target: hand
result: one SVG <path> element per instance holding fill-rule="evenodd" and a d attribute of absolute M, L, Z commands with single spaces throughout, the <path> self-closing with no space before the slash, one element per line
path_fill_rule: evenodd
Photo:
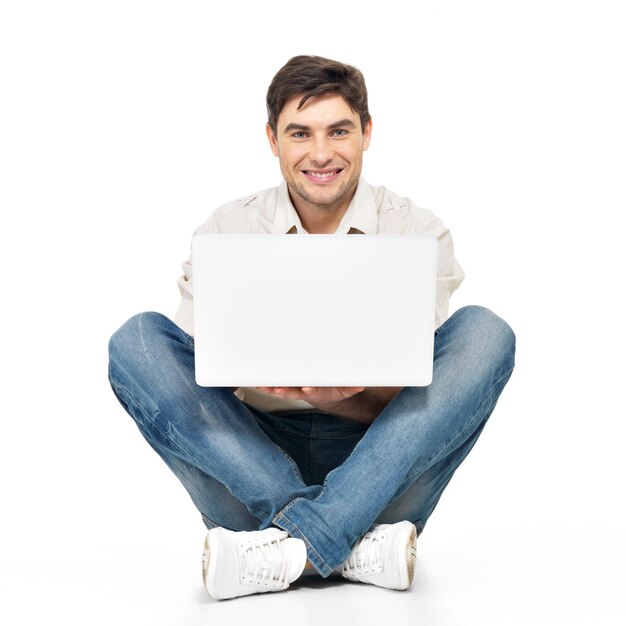
<path fill-rule="evenodd" d="M 291 399 L 304 400 L 319 409 L 330 412 L 336 412 L 339 406 L 347 400 L 357 394 L 363 391 L 366 387 L 257 387 L 260 391 L 281 397 Z"/>

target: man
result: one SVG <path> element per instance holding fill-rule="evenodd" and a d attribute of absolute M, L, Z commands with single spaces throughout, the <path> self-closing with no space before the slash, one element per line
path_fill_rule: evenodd
<path fill-rule="evenodd" d="M 369 146 L 372 129 L 364 80 L 358 69 L 320 57 L 301 56 L 292 58 L 274 77 L 267 94 L 268 117 L 267 135 L 272 152 L 278 158 L 284 181 L 281 186 L 223 205 L 196 232 L 233 233 L 338 233 L 342 234 L 425 233 L 437 236 L 439 249 L 434 373 L 432 385 L 422 388 L 201 388 L 194 383 L 192 292 L 192 267 L 183 263 L 185 273 L 179 282 L 182 298 L 175 324 L 155 312 L 135 316 L 115 333 L 110 342 L 110 381 L 116 394 L 150 444 L 185 486 L 209 529 L 203 561 L 205 587 L 211 596 L 220 599 L 284 589 L 301 574 L 307 563 L 325 577 L 336 571 L 348 579 L 393 589 L 407 589 L 412 582 L 416 539 L 457 467 L 475 443 L 514 367 L 515 336 L 506 323 L 482 307 L 465 307 L 446 320 L 449 298 L 464 276 L 454 257 L 451 235 L 436 216 L 381 187 L 371 188 L 361 176 L 363 153 Z"/>

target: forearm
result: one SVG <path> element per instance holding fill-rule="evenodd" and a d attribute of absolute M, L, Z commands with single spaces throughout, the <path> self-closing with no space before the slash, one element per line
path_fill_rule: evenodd
<path fill-rule="evenodd" d="M 329 410 L 333 413 L 356 421 L 369 424 L 373 422 L 376 418 L 393 398 L 401 391 L 403 387 L 367 387 L 362 391 L 343 401 L 337 404 Z"/>

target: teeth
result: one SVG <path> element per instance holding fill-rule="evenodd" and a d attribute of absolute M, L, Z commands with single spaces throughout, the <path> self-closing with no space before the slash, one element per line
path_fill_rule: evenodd
<path fill-rule="evenodd" d="M 333 171 L 329 172 L 322 173 L 312 172 L 307 172 L 309 175 L 320 178 L 326 178 L 334 175 L 338 172 L 336 171 Z"/>

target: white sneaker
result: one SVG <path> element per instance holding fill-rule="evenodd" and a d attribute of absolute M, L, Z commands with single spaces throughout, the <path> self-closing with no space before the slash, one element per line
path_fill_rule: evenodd
<path fill-rule="evenodd" d="M 259 593 L 284 590 L 301 575 L 307 560 L 306 547 L 302 540 L 288 537 L 287 532 L 274 528 L 261 531 L 235 532 L 217 526 L 209 531 L 205 541 L 203 557 L 203 576 L 206 589 L 210 596 L 218 600 Z"/>
<path fill-rule="evenodd" d="M 403 521 L 395 524 L 384 524 L 376 525 L 361 539 L 357 542 L 348 558 L 338 569 L 342 576 L 349 580 L 372 584 L 390 589 L 404 590 L 409 587 L 413 579 L 416 556 L 416 544 L 417 534 L 415 526 L 411 522 Z"/>

